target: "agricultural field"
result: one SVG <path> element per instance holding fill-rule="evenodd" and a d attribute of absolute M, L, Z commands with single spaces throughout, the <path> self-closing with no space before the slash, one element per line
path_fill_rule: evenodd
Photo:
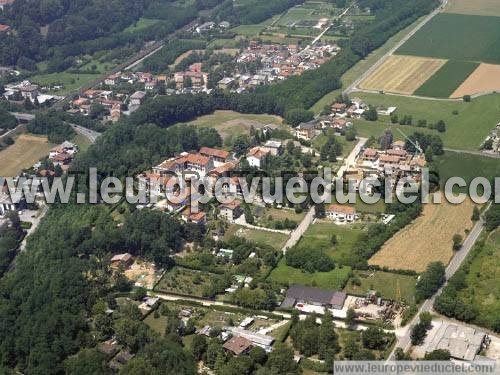
<path fill-rule="evenodd" d="M 409 95 L 419 88 L 423 83 L 437 72 L 446 62 L 445 60 L 408 56 L 403 56 L 391 55 L 388 59 L 360 84 L 360 88 L 370 90 L 378 90 L 396 93 Z"/>
<path fill-rule="evenodd" d="M 374 64 L 388 52 L 412 30 L 418 23 L 422 21 L 423 17 L 417 20 L 413 23 L 393 36 L 384 44 L 379 48 L 373 51 L 362 60 L 358 62 L 344 74 L 341 77 L 342 86 L 344 89 L 355 81 L 358 77 L 369 69 Z M 324 96 L 310 108 L 314 113 L 319 114 L 325 106 L 330 105 L 342 91 L 342 89 L 338 89 L 332 91 Z M 322 40 L 326 40 L 329 38 L 325 36 Z"/>
<path fill-rule="evenodd" d="M 427 129 L 408 126 L 397 126 L 406 134 L 411 134 L 416 130 L 424 132 L 428 131 L 439 135 L 443 140 L 445 147 L 460 150 L 477 150 L 481 145 L 486 137 L 499 121 L 500 115 L 500 95 L 494 94 L 482 96 L 474 99 L 468 103 L 461 101 L 435 101 L 401 96 L 359 93 L 355 93 L 357 97 L 374 106 L 396 106 L 398 116 L 412 115 L 414 125 L 420 119 L 425 119 L 429 123 L 434 123 L 441 119 L 446 122 L 446 131 L 442 133 Z M 354 121 L 360 137 L 374 135 L 376 139 L 387 127 L 395 130 L 396 126 L 392 125 L 389 118 L 380 117 L 378 122 L 370 122 L 362 120 Z M 399 131 L 392 131 L 396 138 L 400 136 Z"/>
<path fill-rule="evenodd" d="M 468 90 L 456 90 L 465 83 L 468 77 L 473 76 L 476 69 L 479 65 L 479 63 L 454 60 L 449 60 L 433 75 L 418 88 L 414 93 L 414 95 L 434 97 L 444 98 L 453 97 L 462 97 L 465 93 L 459 93 Z M 476 83 L 470 83 L 469 88 L 475 89 Z M 479 91 L 474 91 L 466 93 L 472 94 Z M 500 74 L 499 77 L 499 84 L 500 82 Z"/>
<path fill-rule="evenodd" d="M 448 151 L 444 155 L 440 155 L 434 159 L 434 163 L 439 173 L 441 181 L 445 181 L 451 177 L 462 177 L 468 185 L 475 177 L 485 177 L 490 181 L 495 177 L 500 176 L 500 164 L 498 159 L 479 155 L 464 154 Z M 457 191 L 461 191 L 463 189 L 457 189 Z"/>
<path fill-rule="evenodd" d="M 449 13 L 464 14 L 469 15 L 492 16 L 500 16 L 500 9 L 498 1 L 499 0 L 449 0 L 446 7 L 445 11 Z"/>
<path fill-rule="evenodd" d="M 32 134 L 22 134 L 15 138 L 15 143 L 1 151 L 0 152 L 0 176 L 5 177 L 13 177 L 18 176 L 23 169 L 30 167 L 41 158 L 48 155 L 49 150 L 55 145 L 48 142 L 47 137 L 31 135 Z"/>
<path fill-rule="evenodd" d="M 174 267 L 163 275 L 161 279 L 155 287 L 155 290 L 162 292 L 169 292 L 194 296 L 197 297 L 202 297 L 203 293 L 204 287 L 211 284 L 216 276 L 206 272 L 197 271 L 179 267 Z"/>
<path fill-rule="evenodd" d="M 310 273 L 294 268 L 287 266 L 284 258 L 283 258 L 269 276 L 269 280 L 285 285 L 300 284 L 298 285 L 312 286 L 328 290 L 339 290 L 343 288 L 349 277 L 352 268 L 345 266 L 338 266 L 330 272 L 318 272 Z"/>
<path fill-rule="evenodd" d="M 500 17 L 480 16 L 445 13 L 441 13 L 433 18 L 396 51 L 397 54 L 469 61 L 478 61 L 496 64 L 500 63 L 500 41 L 497 36 L 500 29 Z"/>
<path fill-rule="evenodd" d="M 281 250 L 285 244 L 288 239 L 288 235 L 281 233 L 272 232 L 263 230 L 246 228 L 238 225 L 231 225 L 227 230 L 224 236 L 225 239 L 229 239 L 230 237 L 235 236 L 242 237 L 257 244 L 263 245 L 267 245 L 271 246 L 277 250 Z"/>
<path fill-rule="evenodd" d="M 410 304 L 414 303 L 415 290 L 416 280 L 415 276 L 404 275 L 380 271 L 355 271 L 354 276 L 348 283 L 345 288 L 344 291 L 351 294 L 364 296 L 368 291 L 373 290 L 379 292 L 382 297 L 387 299 L 404 301 L 406 304 Z"/>
<path fill-rule="evenodd" d="M 248 133 L 253 126 L 256 130 L 262 128 L 266 125 L 271 125 L 277 127 L 282 126 L 283 120 L 281 117 L 273 115 L 266 115 L 244 114 L 226 110 L 222 111 L 216 111 L 212 114 L 203 116 L 185 124 L 208 128 L 209 127 L 215 128 L 224 139 L 233 137 L 242 134 Z M 182 126 L 183 124 L 177 125 Z"/>
<path fill-rule="evenodd" d="M 481 63 L 478 68 L 473 71 L 451 95 L 452 98 L 459 98 L 465 95 L 470 95 L 489 92 L 500 91 L 500 65 L 488 64 Z"/>
<path fill-rule="evenodd" d="M 296 246 L 301 247 L 320 249 L 333 258 L 337 263 L 349 265 L 353 247 L 359 236 L 363 233 L 363 229 L 361 225 L 337 225 L 324 219 L 323 221 L 310 225 Z M 336 245 L 332 244 L 332 236 L 335 236 L 337 242 Z"/>
<path fill-rule="evenodd" d="M 429 263 L 439 261 L 446 265 L 453 255 L 452 242 L 453 235 L 459 234 L 466 238 L 465 230 L 472 228 L 471 217 L 474 205 L 472 201 L 467 199 L 461 204 L 456 205 L 446 202 L 443 196 L 442 204 L 425 204 L 422 215 L 387 241 L 379 251 L 369 260 L 369 264 L 392 269 L 398 269 L 413 270 L 417 272 L 423 272 Z"/>

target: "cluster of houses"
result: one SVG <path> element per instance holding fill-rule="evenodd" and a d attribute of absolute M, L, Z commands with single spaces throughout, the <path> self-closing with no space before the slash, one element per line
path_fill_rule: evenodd
<path fill-rule="evenodd" d="M 32 84 L 30 81 L 26 80 L 19 83 L 13 83 L 5 85 L 5 90 L 3 96 L 6 100 L 16 102 L 23 102 L 28 100 L 32 103 L 45 104 L 50 104 L 61 98 L 59 97 L 42 93 L 49 89 L 46 87 L 41 87 L 35 84 Z"/>
<path fill-rule="evenodd" d="M 65 172 L 68 170 L 76 154 L 79 151 L 78 146 L 73 143 L 68 141 L 64 141 L 63 143 L 51 149 L 48 156 L 54 167 L 59 166 Z"/>
<path fill-rule="evenodd" d="M 401 141 L 394 141 L 389 149 L 385 150 L 379 150 L 371 148 L 364 149 L 357 160 L 356 164 L 348 168 L 344 174 L 344 178 L 354 184 L 358 190 L 362 179 L 370 178 L 375 179 L 382 176 L 386 179 L 390 180 L 391 186 L 395 187 L 400 178 L 408 177 L 413 178 L 416 182 L 420 181 L 422 170 L 426 165 L 425 155 L 421 152 L 411 153 L 405 149 L 405 142 Z"/>
<path fill-rule="evenodd" d="M 324 130 L 328 129 L 332 129 L 336 132 L 343 133 L 353 125 L 352 119 L 361 117 L 368 108 L 368 107 L 360 98 L 354 98 L 348 103 L 336 102 L 331 105 L 330 110 L 331 113 L 320 117 L 311 121 L 299 124 L 294 130 L 296 138 L 310 141 Z"/>
<path fill-rule="evenodd" d="M 235 171 L 239 163 L 239 159 L 229 152 L 225 150 L 206 147 L 202 147 L 199 151 L 190 153 L 184 152 L 179 155 L 166 160 L 137 176 L 139 189 L 149 193 L 151 197 L 155 196 L 156 207 L 169 212 L 179 212 L 182 221 L 205 225 L 207 218 L 206 212 L 200 211 L 192 212 L 188 203 L 195 199 L 199 191 L 194 191 L 188 180 L 194 177 L 199 180 L 203 179 L 207 182 L 204 188 L 208 194 L 213 195 L 215 191 L 217 181 L 222 177 L 226 178 L 220 188 L 224 195 L 241 198 L 242 194 L 239 177 L 232 176 L 231 171 Z M 244 157 L 250 166 L 261 168 L 265 165 L 267 158 L 271 155 L 279 155 L 283 149 L 281 141 L 273 140 L 268 140 L 260 146 L 252 147 Z M 232 223 L 242 214 L 241 203 L 240 199 L 233 199 L 228 203 L 219 204 L 219 217 Z"/>
<path fill-rule="evenodd" d="M 240 68 L 234 75 L 225 77 L 217 83 L 220 89 L 235 89 L 238 93 L 246 89 L 271 83 L 279 80 L 283 80 L 291 76 L 302 74 L 304 71 L 315 69 L 335 56 L 340 49 L 337 45 L 327 44 L 320 44 L 302 49 L 296 44 L 285 45 L 277 44 L 263 44 L 257 41 L 250 41 L 249 46 L 240 53 L 236 58 L 236 62 Z M 253 74 L 248 74 L 245 68 L 246 63 L 257 62 L 262 66 Z"/>

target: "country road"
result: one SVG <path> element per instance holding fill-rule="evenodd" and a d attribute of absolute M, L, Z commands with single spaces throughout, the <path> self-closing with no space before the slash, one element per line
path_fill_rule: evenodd
<path fill-rule="evenodd" d="M 98 137 L 100 137 L 102 134 L 96 131 L 91 130 L 82 126 L 70 123 L 71 127 L 78 133 L 84 136 L 93 144 L 94 144 Z"/>
<path fill-rule="evenodd" d="M 442 0 L 441 5 L 437 8 L 427 16 L 411 31 L 383 56 L 379 60 L 360 76 L 343 91 L 344 94 L 348 95 L 352 92 L 357 90 L 357 86 L 367 77 L 372 73 L 391 55 L 400 47 L 414 35 L 418 31 L 442 10 L 446 5 L 448 0 Z"/>
<path fill-rule="evenodd" d="M 286 251 L 292 247 L 297 244 L 300 239 L 314 220 L 315 214 L 315 208 L 313 205 L 309 210 L 304 218 L 298 226 L 291 232 L 290 237 L 282 248 L 282 252 L 286 254 Z M 344 160 L 344 162 L 337 172 L 337 178 L 343 177 L 345 170 L 354 164 L 357 156 L 368 139 L 359 137 L 358 142 L 351 152 Z"/>
<path fill-rule="evenodd" d="M 407 326 L 402 335 L 397 336 L 397 342 L 387 360 L 395 360 L 395 351 L 398 347 L 406 351 L 410 348 L 411 344 L 410 336 L 412 327 L 419 322 L 419 315 L 423 312 L 431 312 L 435 299 L 442 291 L 447 284 L 448 280 L 453 276 L 469 253 L 482 232 L 484 228 L 484 220 L 482 217 L 475 225 L 465 240 L 460 250 L 456 252 L 447 267 L 445 273 L 446 281 L 440 289 L 430 298 L 425 301 L 420 308 L 417 314 Z"/>

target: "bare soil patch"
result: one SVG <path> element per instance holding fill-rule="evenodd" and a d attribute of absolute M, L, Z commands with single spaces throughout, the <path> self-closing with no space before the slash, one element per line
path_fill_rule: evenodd
<path fill-rule="evenodd" d="M 500 91 L 500 65 L 488 64 L 483 63 L 456 89 L 450 97 L 453 98 L 461 97 L 465 95 L 470 95 L 496 91 Z"/>
<path fill-rule="evenodd" d="M 420 57 L 397 55 L 392 55 L 366 79 L 360 84 L 360 88 L 371 90 L 380 90 L 402 94 L 410 95 L 416 90 L 445 64 L 446 60 Z"/>
<path fill-rule="evenodd" d="M 369 264 L 396 269 L 405 269 L 423 272 L 430 262 L 440 261 L 447 265 L 453 255 L 452 244 L 452 238 L 454 234 L 459 234 L 466 238 L 465 230 L 472 227 L 471 217 L 474 205 L 471 200 L 467 199 L 461 204 L 455 205 L 450 203 L 432 204 L 425 204 L 422 215 L 411 224 L 399 232 L 385 243 L 381 250 L 369 260 Z"/>

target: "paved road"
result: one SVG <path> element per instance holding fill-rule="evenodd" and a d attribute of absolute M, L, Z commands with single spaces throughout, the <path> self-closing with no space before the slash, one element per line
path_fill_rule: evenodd
<path fill-rule="evenodd" d="M 417 314 L 407 326 L 401 335 L 397 336 L 397 342 L 393 350 L 387 360 L 395 360 L 395 351 L 398 347 L 406 351 L 410 348 L 411 344 L 410 336 L 412 327 L 419 322 L 419 315 L 423 312 L 431 312 L 435 299 L 442 291 L 451 277 L 458 269 L 468 254 L 479 237 L 484 227 L 484 220 L 482 217 L 476 224 L 471 231 L 464 242 L 462 248 L 456 252 L 446 269 L 446 281 L 442 287 L 430 298 L 426 300 L 420 308 Z"/>
<path fill-rule="evenodd" d="M 418 31 L 428 22 L 435 16 L 439 13 L 444 6 L 446 6 L 448 0 L 443 0 L 440 6 L 427 16 L 411 31 L 382 57 L 378 61 L 359 77 L 350 85 L 344 90 L 344 94 L 349 94 L 353 91 L 356 91 L 357 86 L 367 77 L 374 71 L 391 55 Z"/>
<path fill-rule="evenodd" d="M 80 134 L 84 136 L 93 144 L 102 134 L 96 131 L 91 130 L 87 128 L 74 124 L 70 123 L 70 124 L 75 131 Z"/>

